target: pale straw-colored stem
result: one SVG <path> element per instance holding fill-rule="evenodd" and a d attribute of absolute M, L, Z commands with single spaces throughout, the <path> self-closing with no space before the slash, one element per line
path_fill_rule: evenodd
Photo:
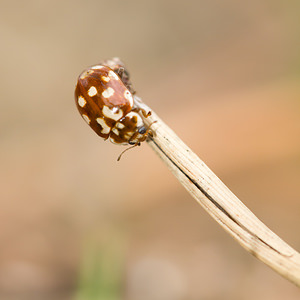
<path fill-rule="evenodd" d="M 216 221 L 249 252 L 284 277 L 300 287 L 300 254 L 281 239 L 274 233 L 255 216 L 204 163 L 196 154 L 192 152 L 174 132 L 147 106 L 141 102 L 139 98 L 135 97 L 135 104 L 146 111 L 151 110 L 153 115 L 144 119 L 147 126 L 151 124 L 151 130 L 154 135 L 147 140 L 150 147 L 155 151 L 185 188 L 212 217 Z"/>

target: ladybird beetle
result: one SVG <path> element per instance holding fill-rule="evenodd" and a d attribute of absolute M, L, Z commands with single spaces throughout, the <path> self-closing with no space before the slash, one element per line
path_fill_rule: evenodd
<path fill-rule="evenodd" d="M 122 66 L 116 64 L 114 68 L 105 64 L 99 64 L 91 67 L 83 71 L 78 78 L 75 93 L 75 99 L 78 110 L 82 117 L 93 130 L 102 138 L 107 139 L 116 144 L 137 146 L 147 138 L 151 133 L 148 127 L 144 125 L 143 117 L 148 117 L 152 112 L 146 113 L 144 110 L 137 107 L 132 93 L 134 93 L 129 80 L 129 75 Z"/>

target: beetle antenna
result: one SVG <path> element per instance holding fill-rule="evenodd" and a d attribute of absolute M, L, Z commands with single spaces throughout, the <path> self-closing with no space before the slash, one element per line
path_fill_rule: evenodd
<path fill-rule="evenodd" d="M 117 161 L 120 161 L 121 158 L 124 153 L 129 150 L 135 147 L 141 145 L 138 143 L 136 144 L 135 144 L 132 146 L 131 146 L 128 148 L 122 151 L 120 155 L 118 156 Z"/>

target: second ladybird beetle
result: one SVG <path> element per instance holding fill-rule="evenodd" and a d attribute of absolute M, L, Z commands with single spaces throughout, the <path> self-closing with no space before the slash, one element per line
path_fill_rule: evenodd
<path fill-rule="evenodd" d="M 146 117 L 150 115 L 135 106 L 130 83 L 129 85 L 128 72 L 122 82 L 122 76 L 117 74 L 123 74 L 125 68 L 120 68 L 120 73 L 107 65 L 101 64 L 90 67 L 81 73 L 78 79 L 75 91 L 75 99 L 78 110 L 82 117 L 91 128 L 102 138 L 107 139 L 116 144 L 137 146 L 147 138 L 151 133 L 144 123 L 142 117 Z"/>

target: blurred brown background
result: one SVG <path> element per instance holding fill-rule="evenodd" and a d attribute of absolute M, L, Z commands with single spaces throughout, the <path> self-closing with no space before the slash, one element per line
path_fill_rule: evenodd
<path fill-rule="evenodd" d="M 1 70 L 0 93 L 0 166 L 0 299 L 74 299 L 78 300 L 103 299 L 147 300 L 300 299 L 299 290 L 246 252 L 213 221 L 180 185 L 146 144 L 129 152 L 117 164 L 116 159 L 123 148 L 101 140 L 84 122 L 76 110 L 73 95 L 76 78 L 85 67 L 114 56 L 120 56 L 129 68 L 135 88 L 143 99 L 197 153 L 249 208 L 273 230 L 296 249 L 300 250 L 300 85 L 300 1 L 240 1 L 236 0 L 190 1 L 159 0 L 143 1 L 85 1 L 29 0 L 25 1 L 0 1 L 0 62 Z"/>

